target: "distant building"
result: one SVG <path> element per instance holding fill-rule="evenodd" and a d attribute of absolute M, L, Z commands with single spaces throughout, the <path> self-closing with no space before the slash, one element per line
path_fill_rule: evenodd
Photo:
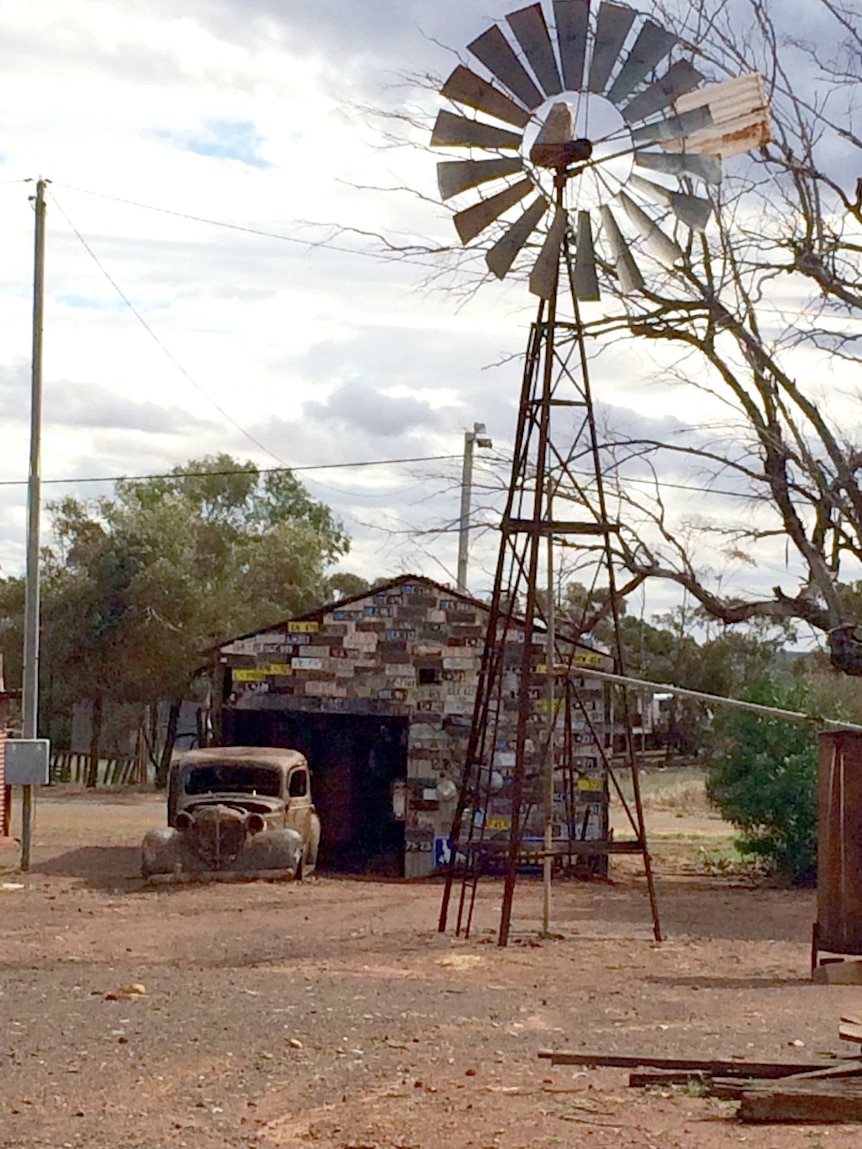
<path fill-rule="evenodd" d="M 306 615 L 224 643 L 213 651 L 214 669 L 213 731 L 217 745 L 293 746 L 306 754 L 312 767 L 315 801 L 323 822 L 322 862 L 335 868 L 427 876 L 445 860 L 455 805 L 453 792 L 461 780 L 488 620 L 488 605 L 423 577 L 404 576 L 359 596 L 322 607 Z M 605 689 L 594 679 L 577 681 L 579 702 L 566 734 L 561 727 L 555 735 L 557 761 L 568 760 L 568 786 L 561 775 L 555 802 L 556 837 L 596 838 L 607 837 L 607 783 L 596 741 L 611 745 L 605 717 Z M 506 685 L 491 768 L 499 774 L 499 792 L 475 816 L 484 822 L 483 834 L 505 834 L 511 822 L 507 793 L 515 760 L 514 743 L 524 631 L 517 623 L 506 636 Z M 536 645 L 530 689 L 537 729 L 550 730 L 544 645 Z M 540 838 L 544 819 L 541 803 L 541 747 L 536 737 L 528 748 L 534 760 L 528 784 L 538 797 L 528 812 L 527 841 Z M 574 653 L 573 662 L 613 669 L 609 656 L 584 644 Z"/>

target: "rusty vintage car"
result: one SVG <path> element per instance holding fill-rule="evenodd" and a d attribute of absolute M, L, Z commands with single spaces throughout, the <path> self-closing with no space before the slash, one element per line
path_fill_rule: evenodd
<path fill-rule="evenodd" d="M 280 876 L 300 879 L 314 873 L 322 828 L 312 801 L 309 765 L 304 756 L 295 750 L 278 748 L 224 747 L 190 751 L 180 755 L 172 765 L 168 782 L 167 827 L 148 831 L 142 844 L 142 873 L 146 879 L 165 875 L 176 880 L 203 878 L 230 880 L 229 876 Z"/>

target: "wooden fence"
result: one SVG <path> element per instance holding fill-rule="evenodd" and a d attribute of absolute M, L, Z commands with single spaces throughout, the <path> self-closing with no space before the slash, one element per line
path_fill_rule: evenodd
<path fill-rule="evenodd" d="M 100 759 L 97 774 L 96 786 L 115 787 L 142 785 L 148 781 L 148 773 L 146 765 L 138 756 L 120 756 Z M 90 775 L 91 759 L 88 753 L 61 751 L 52 753 L 50 763 L 50 776 L 52 782 L 80 785 L 87 785 Z"/>

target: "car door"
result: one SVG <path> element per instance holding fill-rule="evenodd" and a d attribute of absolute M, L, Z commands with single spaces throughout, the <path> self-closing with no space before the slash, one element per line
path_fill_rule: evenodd
<path fill-rule="evenodd" d="M 290 771 L 287 782 L 287 805 L 285 822 L 287 827 L 294 829 L 301 835 L 304 845 L 308 842 L 310 834 L 310 821 L 312 813 L 309 773 L 307 766 L 296 766 Z"/>

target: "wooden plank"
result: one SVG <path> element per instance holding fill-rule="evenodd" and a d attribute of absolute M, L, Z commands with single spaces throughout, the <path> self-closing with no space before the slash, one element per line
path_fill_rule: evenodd
<path fill-rule="evenodd" d="M 711 1082 L 709 1075 L 701 1071 L 685 1071 L 677 1070 L 669 1071 L 652 1070 L 635 1072 L 629 1075 L 629 1088 L 646 1088 L 676 1085 L 686 1085 L 693 1081 L 709 1086 Z"/>
<path fill-rule="evenodd" d="M 862 1044 L 862 1024 L 843 1019 L 839 1026 L 839 1038 L 846 1041 Z"/>
<path fill-rule="evenodd" d="M 824 962 L 813 971 L 812 980 L 815 984 L 842 985 L 862 985 L 862 962 L 855 960 L 830 960 Z"/>
<path fill-rule="evenodd" d="M 547 851 L 537 845 L 535 849 L 522 845 L 520 855 L 536 859 L 587 855 L 624 854 L 642 854 L 646 848 L 643 843 L 631 840 L 588 839 L 555 843 L 553 850 Z M 478 853 L 503 855 L 508 853 L 509 846 L 506 841 L 498 842 L 488 840 L 463 844 L 459 849 L 464 850 L 469 849 Z"/>
<path fill-rule="evenodd" d="M 689 1058 L 668 1058 L 645 1055 L 632 1056 L 602 1055 L 564 1051 L 539 1051 L 539 1058 L 549 1060 L 552 1065 L 568 1065 L 625 1068 L 631 1069 L 648 1068 L 697 1072 L 702 1072 L 718 1078 L 747 1078 L 778 1079 L 795 1074 L 815 1071 L 832 1067 L 835 1063 L 823 1060 L 811 1063 L 766 1062 L 735 1060 L 712 1060 Z"/>
<path fill-rule="evenodd" d="M 862 1121 L 862 1083 L 852 1080 L 842 1081 L 802 1083 L 772 1082 L 743 1090 L 738 1116 L 743 1122 L 754 1123 L 842 1124 Z"/>
<path fill-rule="evenodd" d="M 848 1059 L 823 1069 L 789 1075 L 780 1079 L 780 1084 L 792 1086 L 796 1083 L 802 1084 L 811 1083 L 816 1085 L 818 1081 L 848 1079 L 862 1075 L 862 1061 Z M 710 1096 L 725 1100 L 739 1100 L 743 1092 L 753 1089 L 769 1087 L 772 1083 L 765 1079 L 718 1078 L 707 1079 L 707 1090 Z"/>
<path fill-rule="evenodd" d="M 862 1060 L 848 1059 L 827 1068 L 810 1072 L 795 1074 L 783 1079 L 783 1082 L 808 1081 L 848 1078 L 862 1076 Z"/>

